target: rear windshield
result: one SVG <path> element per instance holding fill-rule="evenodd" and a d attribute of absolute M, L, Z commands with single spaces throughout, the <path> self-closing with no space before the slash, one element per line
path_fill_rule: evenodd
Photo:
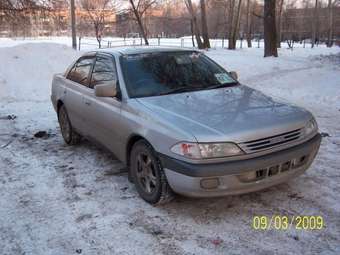
<path fill-rule="evenodd" d="M 185 51 L 181 52 L 162 52 L 142 54 L 128 55 L 121 57 L 121 64 L 126 85 L 129 97 L 141 97 L 156 96 L 168 94 L 185 92 L 229 86 L 238 84 L 223 68 L 222 68 L 203 54 L 198 52 Z"/>

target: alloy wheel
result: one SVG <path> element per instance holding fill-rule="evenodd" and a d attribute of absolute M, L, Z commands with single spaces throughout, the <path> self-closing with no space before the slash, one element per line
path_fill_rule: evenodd
<path fill-rule="evenodd" d="M 150 156 L 145 153 L 141 152 L 140 152 L 137 157 L 137 169 L 136 173 L 138 180 L 138 181 L 145 192 L 149 194 L 152 194 L 156 188 L 157 182 L 155 167 L 153 162 Z"/>
<path fill-rule="evenodd" d="M 66 111 L 62 108 L 59 113 L 59 121 L 62 134 L 66 142 L 70 140 L 71 132 L 71 128 Z"/>

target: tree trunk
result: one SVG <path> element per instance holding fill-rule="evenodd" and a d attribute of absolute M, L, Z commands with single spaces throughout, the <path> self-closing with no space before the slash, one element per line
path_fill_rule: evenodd
<path fill-rule="evenodd" d="M 329 13 L 328 17 L 329 21 L 328 19 L 329 24 L 328 25 L 328 34 L 327 43 L 327 47 L 331 47 L 333 44 L 333 15 L 332 0 L 328 0 L 328 13 Z"/>
<path fill-rule="evenodd" d="M 314 12 L 313 16 L 312 33 L 312 38 L 311 46 L 313 49 L 316 41 L 317 26 L 318 20 L 317 15 L 318 17 L 318 0 L 315 0 Z"/>
<path fill-rule="evenodd" d="M 292 39 L 287 39 L 287 44 L 289 48 L 289 49 L 293 50 L 294 42 L 294 40 Z"/>
<path fill-rule="evenodd" d="M 236 48 L 236 43 L 238 38 L 239 32 L 239 28 L 241 12 L 241 8 L 242 0 L 239 0 L 237 10 L 237 14 L 235 22 L 233 29 L 232 37 L 234 49 Z"/>
<path fill-rule="evenodd" d="M 198 27 L 196 15 L 194 13 L 194 16 L 192 18 L 193 25 L 193 29 L 195 36 L 195 40 L 196 38 L 197 45 L 199 49 L 203 49 L 204 47 L 203 43 L 201 39 L 200 32 Z"/>
<path fill-rule="evenodd" d="M 75 8 L 75 4 L 74 0 L 71 0 L 71 4 L 70 2 L 71 8 L 71 22 L 72 38 L 72 45 L 73 49 L 77 49 L 76 32 L 76 25 Z"/>
<path fill-rule="evenodd" d="M 246 37 L 248 48 L 251 48 L 252 47 L 251 36 L 251 21 L 250 4 L 251 6 L 250 0 L 247 0 L 247 8 L 246 25 Z"/>
<path fill-rule="evenodd" d="M 275 4 L 275 0 L 265 0 L 264 3 L 264 43 L 265 47 L 264 52 L 264 57 L 275 56 L 273 57 L 278 57 L 277 46 L 276 24 L 276 20 L 275 15 L 276 11 Z"/>
<path fill-rule="evenodd" d="M 138 12 L 137 8 L 136 8 L 133 0 L 129 0 L 129 1 L 131 5 L 136 19 L 139 27 L 139 29 L 141 33 L 145 43 L 145 45 L 149 45 L 149 44 L 145 30 L 145 29 L 142 22 L 140 15 Z"/>
<path fill-rule="evenodd" d="M 236 19 L 234 14 L 235 4 L 235 0 L 232 0 L 231 3 L 230 10 L 231 10 L 229 18 L 229 25 L 231 26 L 228 40 L 228 48 L 229 50 L 233 50 L 236 49 L 236 41 L 238 37 L 238 33 L 240 21 L 241 13 L 241 8 L 242 0 L 238 0 L 238 4 L 237 8 Z"/>
<path fill-rule="evenodd" d="M 235 0 L 230 0 L 230 5 L 228 21 L 228 49 L 235 49 L 235 45 L 232 43 L 234 43 L 232 39 L 233 30 L 234 16 Z"/>
<path fill-rule="evenodd" d="M 283 6 L 284 0 L 279 0 L 279 5 L 277 21 L 277 47 L 280 48 L 281 48 L 282 32 L 281 33 L 282 29 L 282 20 Z"/>
<path fill-rule="evenodd" d="M 195 47 L 194 34 L 193 27 L 193 23 L 191 18 L 190 23 L 190 27 L 191 35 L 192 43 L 193 47 Z"/>
<path fill-rule="evenodd" d="M 101 35 L 99 29 L 100 31 L 99 27 L 100 25 L 96 23 L 95 22 L 94 27 L 95 31 L 96 39 L 98 43 L 98 47 L 101 48 Z"/>
<path fill-rule="evenodd" d="M 208 29 L 206 15 L 206 7 L 205 0 L 200 0 L 201 10 L 201 19 L 203 43 L 204 48 L 210 48 L 210 44 L 209 39 Z"/>
<path fill-rule="evenodd" d="M 196 15 L 194 10 L 192 4 L 191 0 L 186 0 L 185 2 L 189 12 L 191 16 L 191 20 L 193 25 L 193 32 L 195 36 L 198 48 L 201 49 L 205 48 L 204 47 L 200 36 L 200 32 L 198 27 Z"/>

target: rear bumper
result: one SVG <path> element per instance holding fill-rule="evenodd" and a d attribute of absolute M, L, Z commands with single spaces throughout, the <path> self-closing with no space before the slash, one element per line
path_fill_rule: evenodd
<path fill-rule="evenodd" d="M 260 157 L 250 159 L 210 164 L 192 164 L 165 156 L 166 155 L 159 155 L 161 161 L 170 186 L 177 193 L 188 196 L 199 197 L 207 197 L 246 193 L 263 189 L 284 182 L 301 174 L 306 171 L 313 161 L 318 151 L 321 141 L 321 137 L 318 133 L 316 136 L 304 143 L 297 146 Z"/>

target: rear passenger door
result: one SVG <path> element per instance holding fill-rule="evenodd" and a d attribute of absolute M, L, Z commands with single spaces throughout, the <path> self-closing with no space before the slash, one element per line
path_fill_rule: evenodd
<path fill-rule="evenodd" d="M 64 92 L 64 103 L 68 112 L 69 117 L 73 127 L 80 133 L 83 135 L 86 135 L 86 127 L 85 122 L 86 114 L 84 111 L 84 104 L 83 99 L 85 95 L 93 93 L 89 87 L 90 83 L 90 79 L 93 66 L 95 59 L 95 55 L 81 57 L 77 62 L 76 62 L 67 75 L 66 83 L 66 89 Z"/>
<path fill-rule="evenodd" d="M 113 152 L 115 155 L 119 155 L 122 145 L 120 131 L 121 133 L 121 124 L 120 120 L 121 114 L 121 101 L 116 97 L 112 98 L 106 97 L 96 97 L 94 94 L 94 89 L 96 85 L 111 83 L 117 84 L 117 89 L 119 92 L 119 87 L 115 61 L 112 55 L 101 53 L 97 53 L 96 59 L 91 76 L 89 88 L 93 89 L 93 93 L 85 97 L 85 106 L 87 115 L 86 124 L 89 129 L 88 131 L 91 136 Z"/>

